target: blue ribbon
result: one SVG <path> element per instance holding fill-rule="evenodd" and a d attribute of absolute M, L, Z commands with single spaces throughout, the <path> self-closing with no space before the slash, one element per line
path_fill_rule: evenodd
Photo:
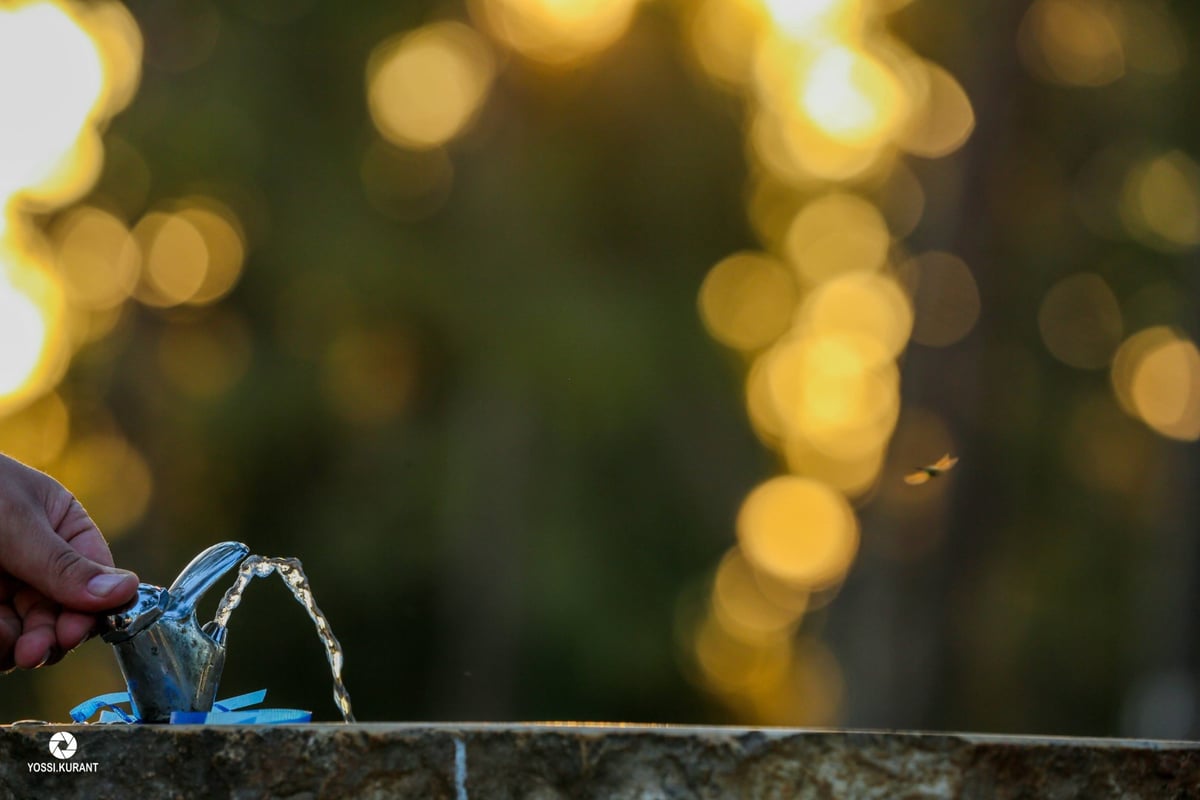
<path fill-rule="evenodd" d="M 169 724 L 208 724 L 212 725 L 247 724 L 289 724 L 311 722 L 312 712 L 293 709 L 274 708 L 242 710 L 264 701 L 266 693 L 264 689 L 214 702 L 212 712 L 195 712 L 175 711 L 171 713 Z M 100 715 L 97 722 L 101 724 L 120 723 L 130 724 L 142 722 L 135 713 L 125 711 L 119 705 L 132 704 L 129 692 L 115 692 L 97 696 L 78 705 L 69 712 L 74 722 L 83 723 L 99 711 Z"/>
<path fill-rule="evenodd" d="M 263 702 L 266 695 L 266 690 L 262 689 L 257 691 L 214 702 L 213 706 L 215 711 L 222 712 L 230 712 Z"/>
<path fill-rule="evenodd" d="M 101 713 L 100 722 L 108 722 L 117 721 L 129 723 L 138 721 L 136 717 L 127 713 L 117 706 L 118 703 L 130 703 L 130 697 L 128 692 L 116 692 L 97 696 L 78 705 L 69 712 L 73 720 L 78 723 L 84 722 L 98 711 L 102 709 L 107 709 Z"/>
<path fill-rule="evenodd" d="M 169 724 L 241 725 L 246 724 L 284 724 L 307 723 L 311 721 L 312 712 L 293 709 L 275 708 L 246 711 L 218 712 L 172 712 Z"/>

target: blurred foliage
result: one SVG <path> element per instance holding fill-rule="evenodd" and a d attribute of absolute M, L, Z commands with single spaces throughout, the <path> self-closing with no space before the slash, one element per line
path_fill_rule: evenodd
<path fill-rule="evenodd" d="M 1200 374 L 1195 307 L 1200 198 L 1192 43 L 1200 25 L 1193 7 L 1140 0 L 1036 0 L 1032 3 L 528 0 L 338 6 L 309 0 L 110 2 L 65 8 L 100 48 L 91 56 L 52 15 L 39 22 L 57 48 L 6 51 L 33 60 L 39 96 L 0 76 L 0 338 L 0 448 L 52 472 L 78 493 L 112 541 L 117 562 L 162 585 L 208 543 L 239 538 L 259 554 L 299 556 L 347 654 L 346 678 L 359 720 L 564 719 L 877 726 L 1087 734 L 1197 735 L 1196 542 Z M 273 580 L 255 582 L 232 620 L 223 695 L 267 686 L 271 703 L 335 718 L 321 646 L 302 612 Z M 92 642 L 53 669 L 5 677 L 0 716 L 63 719 L 73 703 L 121 684 L 108 648 Z M 90 69 L 108 77 L 67 116 L 46 117 L 44 99 Z M 948 452 L 962 458 L 954 470 L 916 487 L 902 477 Z M 18 42 L 15 12 L 38 4 L 0 2 L 1 42 Z M 23 120 L 76 126 L 57 139 Z"/>

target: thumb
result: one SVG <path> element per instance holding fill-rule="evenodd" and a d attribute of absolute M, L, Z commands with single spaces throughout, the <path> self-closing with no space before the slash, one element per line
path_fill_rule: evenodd
<path fill-rule="evenodd" d="M 137 592 L 138 579 L 135 574 L 93 561 L 71 545 L 46 524 L 35 524 L 22 535 L 9 529 L 0 536 L 0 546 L 3 565 L 8 572 L 69 609 L 87 612 L 99 612 L 117 607 L 131 600 Z"/>
<path fill-rule="evenodd" d="M 138 580 L 132 573 L 111 567 L 112 559 L 102 535 L 80 505 L 57 481 L 0 453 L 0 575 L 7 573 L 68 608 L 84 612 L 96 612 L 118 607 L 136 595 Z"/>

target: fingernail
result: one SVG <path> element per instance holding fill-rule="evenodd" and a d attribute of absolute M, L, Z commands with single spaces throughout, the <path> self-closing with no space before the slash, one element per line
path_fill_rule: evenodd
<path fill-rule="evenodd" d="M 87 587 L 88 591 L 93 595 L 100 598 L 106 597 L 110 594 L 120 585 L 126 582 L 132 573 L 124 572 L 117 572 L 115 573 L 101 573 L 95 576 L 88 582 Z"/>
<path fill-rule="evenodd" d="M 32 669 L 37 669 L 45 665 L 50 658 L 52 654 L 52 649 L 48 648 L 43 657 Z"/>

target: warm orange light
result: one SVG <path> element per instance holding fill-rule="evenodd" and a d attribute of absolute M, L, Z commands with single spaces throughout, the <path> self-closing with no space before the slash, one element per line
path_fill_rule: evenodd
<path fill-rule="evenodd" d="M 738 549 L 734 548 L 722 559 L 714 579 L 712 594 L 712 610 L 724 628 L 740 638 L 747 638 L 753 642 L 761 639 L 788 635 L 807 607 L 807 593 L 793 592 L 788 603 L 778 603 L 762 591 L 760 580 L 753 568 Z"/>
<path fill-rule="evenodd" d="M 1136 407 L 1143 420 L 1158 432 L 1175 439 L 1194 441 L 1200 438 L 1200 352 L 1190 340 L 1177 339 L 1147 353 L 1137 365 L 1133 376 L 1132 395 Z"/>
<path fill-rule="evenodd" d="M 101 98 L 102 114 L 110 117 L 122 110 L 132 101 L 140 80 L 143 45 L 141 33 L 131 13 L 124 4 L 117 2 L 93 2 L 75 9 L 79 14 L 79 20 L 93 40 L 102 63 L 105 80 Z"/>
<path fill-rule="evenodd" d="M 896 357 L 907 344 L 913 321 L 912 309 L 906 295 L 894 278 L 880 273 L 851 273 L 828 281 L 814 290 L 803 303 L 798 316 L 798 330 L 807 335 L 846 337 L 860 342 L 860 351 L 866 354 L 876 354 L 881 361 Z"/>
<path fill-rule="evenodd" d="M 1155 157 L 1135 166 L 1127 176 L 1121 199 L 1121 216 L 1128 230 L 1148 245 L 1169 252 L 1200 247 L 1200 165 L 1182 151 L 1175 150 Z"/>
<path fill-rule="evenodd" d="M 747 559 L 754 567 L 770 576 L 793 585 L 813 589 L 823 588 L 840 582 L 852 562 L 858 547 L 858 522 L 845 497 L 822 482 L 795 476 L 783 476 L 770 479 L 753 490 L 744 501 L 738 516 L 737 527 L 739 542 Z"/>
<path fill-rule="evenodd" d="M 64 177 L 57 173 L 99 105 L 105 86 L 103 62 L 94 42 L 62 3 L 33 2 L 0 8 L 0 113 L 4 121 L 0 126 L 0 200 L 20 191 L 35 188 L 50 178 L 63 183 Z"/>
<path fill-rule="evenodd" d="M 135 297 L 148 305 L 159 307 L 175 306 L 191 300 L 204 284 L 208 268 L 209 256 L 204 236 L 191 221 L 178 214 L 163 212 L 148 213 L 135 227 L 133 233 L 145 256 L 145 268 Z"/>
<path fill-rule="evenodd" d="M 891 71 L 880 61 L 865 53 L 845 47 L 828 47 L 816 57 L 801 84 L 799 97 L 801 109 L 820 131 L 839 142 L 858 147 L 880 146 L 895 133 L 906 116 L 906 100 L 902 86 Z"/>
<path fill-rule="evenodd" d="M 73 305 L 90 310 L 102 310 L 114 308 L 129 298 L 137 282 L 141 266 L 141 252 L 129 230 L 121 220 L 106 211 L 84 205 L 65 214 L 54 226 L 53 234 L 58 266 L 68 298 Z"/>
<path fill-rule="evenodd" d="M 765 168 L 774 176 L 793 184 L 806 185 L 821 181 L 842 181 L 867 175 L 873 170 L 880 171 L 886 166 L 885 151 L 880 147 L 853 147 L 824 135 L 803 117 L 782 115 L 766 109 L 759 109 L 750 131 L 750 140 L 754 153 Z"/>
<path fill-rule="evenodd" d="M 810 636 L 801 638 L 794 647 L 790 670 L 775 683 L 756 683 L 745 695 L 743 704 L 748 706 L 750 715 L 755 724 L 773 726 L 828 726 L 836 724 L 838 713 L 844 698 L 845 688 L 840 666 L 831 650 L 817 639 Z"/>
<path fill-rule="evenodd" d="M 850 40 L 858 37 L 864 26 L 866 15 L 862 0 L 760 0 L 770 19 L 782 35 L 794 40 L 817 42 L 832 40 Z"/>
<path fill-rule="evenodd" d="M 766 366 L 771 403 L 789 435 L 799 435 L 830 456 L 844 460 L 861 459 L 883 447 L 892 431 L 899 412 L 899 373 L 894 363 L 883 358 L 881 346 L 864 337 L 831 336 L 797 336 L 781 342 L 771 349 Z"/>
<path fill-rule="evenodd" d="M 979 291 L 967 265 L 948 255 L 932 254 L 893 272 L 887 261 L 904 256 L 893 240 L 909 235 L 921 219 L 925 195 L 917 179 L 900 165 L 901 152 L 936 158 L 958 150 L 975 126 L 974 111 L 961 84 L 941 68 L 920 59 L 887 34 L 882 18 L 908 0 L 700 0 L 689 30 L 697 58 L 711 76 L 751 96 L 746 134 L 755 174 L 749 195 L 750 219 L 766 251 L 777 254 L 795 271 L 796 287 L 782 281 L 773 259 L 736 254 L 710 271 L 700 293 L 700 314 L 713 337 L 749 357 L 744 399 L 756 435 L 785 459 L 790 475 L 770 479 L 746 497 L 738 517 L 739 548 L 723 559 L 712 591 L 710 615 L 692 643 L 705 685 L 742 717 L 768 724 L 829 724 L 836 716 L 842 685 L 835 659 L 819 643 L 786 657 L 773 646 L 796 625 L 776 596 L 780 586 L 817 598 L 842 580 L 858 549 L 858 522 L 846 498 L 880 490 L 880 476 L 900 411 L 898 358 L 912 337 L 927 344 L 947 345 L 968 334 L 980 313 Z M 937 490 L 918 495 L 927 506 Z M 492 0 L 498 6 L 523 0 Z"/>
<path fill-rule="evenodd" d="M 62 290 L 49 271 L 0 241 L 0 414 L 53 387 L 61 376 L 67 354 L 64 332 Z"/>
<path fill-rule="evenodd" d="M 769 344 L 786 330 L 796 306 L 797 292 L 795 278 L 785 264 L 765 254 L 743 252 L 728 257 L 713 267 L 702 284 L 699 299 L 701 316 L 714 338 L 729 346 L 745 350 L 753 350 Z"/>
<path fill-rule="evenodd" d="M 386 41 L 373 52 L 367 68 L 369 111 L 380 133 L 394 144 L 417 149 L 427 149 L 440 146 L 460 134 L 477 113 L 490 87 L 495 71 L 494 59 L 482 38 L 469 27 L 457 22 L 440 22 Z"/>
<path fill-rule="evenodd" d="M 750 75 L 754 52 L 754 46 L 763 29 L 763 18 L 751 4 L 726 0 L 701 0 L 689 22 L 687 31 L 696 59 L 707 73 L 719 81 L 733 85 L 742 85 Z"/>
<path fill-rule="evenodd" d="M 41 468 L 58 458 L 66 444 L 70 428 L 69 411 L 58 393 L 49 392 L 7 418 L 0 417 L 0 451 L 24 463 Z"/>
<path fill-rule="evenodd" d="M 1122 344 L 1113 360 L 1111 377 L 1116 396 L 1124 409 L 1164 436 L 1189 441 L 1200 439 L 1200 353 L 1195 344 L 1172 329 L 1160 326 L 1143 330 L 1130 337 Z"/>
<path fill-rule="evenodd" d="M 1112 16 L 1117 8 L 1115 4 L 1088 2 L 1084 0 L 1038 0 L 1029 7 L 1021 24 L 1019 37 L 1020 51 L 1028 68 L 1037 76 L 1051 82 L 1081 86 L 1100 86 L 1111 83 L 1121 77 L 1125 70 L 1125 55 L 1118 23 Z"/>
<path fill-rule="evenodd" d="M 957 80 L 945 70 L 930 62 L 924 61 L 919 64 L 926 79 L 923 97 L 899 132 L 896 143 L 906 152 L 926 158 L 936 158 L 948 155 L 962 146 L 973 131 L 975 123 L 974 112 L 967 94 Z"/>
<path fill-rule="evenodd" d="M 547 64 L 565 65 L 593 55 L 614 43 L 629 27 L 639 0 L 476 0 L 471 10 L 496 37 L 519 53 Z"/>
<path fill-rule="evenodd" d="M 806 282 L 814 284 L 841 274 L 858 271 L 867 272 L 880 268 L 884 262 L 891 242 L 884 218 L 871 203 L 855 194 L 834 192 L 815 199 L 799 211 L 786 234 L 785 246 L 788 257 Z"/>
<path fill-rule="evenodd" d="M 246 251 L 245 237 L 238 219 L 228 207 L 211 198 L 200 196 L 191 196 L 177 203 L 176 214 L 199 233 L 204 243 L 204 251 L 207 257 L 203 278 L 198 289 L 187 299 L 189 303 L 195 305 L 207 305 L 215 302 L 229 293 L 241 277 Z"/>
<path fill-rule="evenodd" d="M 914 321 L 911 339 L 920 344 L 935 347 L 949 346 L 963 339 L 974 328 L 980 313 L 981 305 L 978 287 L 969 267 L 959 258 L 949 253 L 932 251 L 918 256 L 903 264 L 900 271 L 913 292 Z"/>
<path fill-rule="evenodd" d="M 923 218 L 926 204 L 925 191 L 916 175 L 903 161 L 898 160 L 893 162 L 887 175 L 874 194 L 879 208 L 893 237 L 899 240 L 911 234 Z"/>
<path fill-rule="evenodd" d="M 786 424 L 777 407 L 771 384 L 771 365 L 775 355 L 770 350 L 755 357 L 747 373 L 745 384 L 746 405 L 749 418 L 755 432 L 763 442 L 773 447 L 778 446 L 786 433 Z"/>
<path fill-rule="evenodd" d="M 1139 332 L 1123 342 L 1113 361 L 1112 382 L 1118 399 L 1125 410 L 1162 435 L 1186 441 L 1200 440 L 1200 351 L 1191 340 L 1166 327 L 1154 327 Z"/>
<path fill-rule="evenodd" d="M 109 539 L 123 534 L 141 519 L 148 506 L 153 486 L 152 474 L 143 456 L 125 440 L 115 434 L 93 434 L 71 443 L 61 459 L 48 470 L 73 492 Z"/>
<path fill-rule="evenodd" d="M 1083 369 L 1107 367 L 1121 340 L 1123 325 L 1120 307 L 1113 292 L 1101 277 L 1093 273 L 1080 273 L 1060 280 L 1047 293 L 1038 312 L 1038 323 L 1044 344 L 1055 357 L 1066 364 Z"/>
<path fill-rule="evenodd" d="M 50 169 L 39 177 L 36 183 L 28 185 L 19 192 L 20 205 L 27 210 L 38 212 L 54 209 L 75 202 L 85 195 L 95 184 L 100 175 L 103 161 L 103 145 L 99 133 L 89 125 L 79 131 L 78 137 L 60 156 Z"/>
<path fill-rule="evenodd" d="M 42 354 L 48 334 L 46 321 L 42 312 L 31 298 L 0 278 L 0 340 L 3 344 L 0 350 L 0 398 L 16 394 L 25 384 L 35 369 Z"/>
<path fill-rule="evenodd" d="M 912 100 L 893 65 L 870 53 L 837 41 L 798 42 L 779 35 L 764 38 L 756 49 L 753 65 L 753 86 L 759 102 L 749 134 L 757 156 L 776 176 L 792 182 L 841 181 L 884 169 L 894 149 L 894 140 L 908 117 Z M 881 45 L 880 50 L 891 62 L 900 63 L 901 54 Z"/>
<path fill-rule="evenodd" d="M 99 131 L 107 117 L 132 94 L 137 72 L 116 63 L 140 49 L 140 37 L 129 13 L 114 3 L 78 4 L 61 0 L 35 0 L 0 5 L 0 354 L 0 414 L 52 388 L 61 377 L 69 360 L 69 347 L 86 336 L 87 322 L 68 328 L 63 284 L 53 262 L 56 255 L 29 221 L 29 212 L 48 212 L 76 200 L 95 184 L 103 158 Z M 77 298 L 69 268 L 62 271 L 72 303 Z"/>
<path fill-rule="evenodd" d="M 733 634 L 713 615 L 709 615 L 698 627 L 693 637 L 693 650 L 695 659 L 706 685 L 719 692 L 740 693 L 752 691 L 757 687 L 775 685 L 787 675 L 791 665 L 792 651 L 790 643 L 785 639 L 777 637 L 750 642 Z"/>
<path fill-rule="evenodd" d="M 789 471 L 794 474 L 819 480 L 851 498 L 861 497 L 869 492 L 875 485 L 883 466 L 885 453 L 883 443 L 879 447 L 859 453 L 851 453 L 843 457 L 834 456 L 807 440 L 802 434 L 795 433 L 784 442 L 783 451 Z"/>
<path fill-rule="evenodd" d="M 1132 394 L 1132 387 L 1135 373 L 1139 364 L 1149 352 L 1170 344 L 1179 338 L 1174 330 L 1166 326 L 1154 326 L 1136 332 L 1123 341 L 1112 359 L 1110 379 L 1114 394 L 1121 408 L 1130 416 L 1139 417 L 1137 407 Z"/>

